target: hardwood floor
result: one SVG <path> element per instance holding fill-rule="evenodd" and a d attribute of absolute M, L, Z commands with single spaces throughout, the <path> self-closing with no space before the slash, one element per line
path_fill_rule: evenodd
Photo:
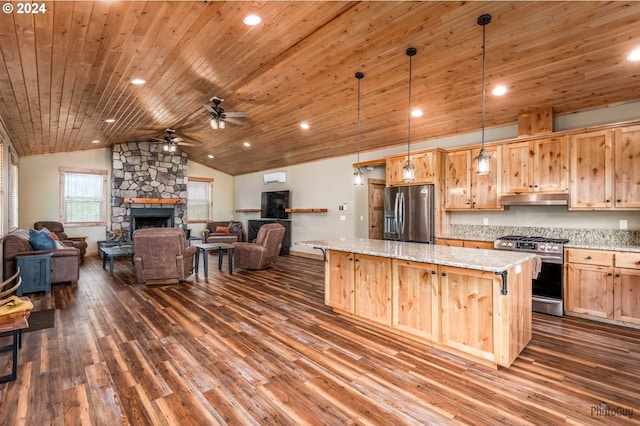
<path fill-rule="evenodd" d="M 323 304 L 323 262 L 294 256 L 283 256 L 274 269 L 259 272 L 235 271 L 233 276 L 218 272 L 216 258 L 211 257 L 208 283 L 201 275 L 179 285 L 151 288 L 135 284 L 131 264 L 119 258 L 111 279 L 97 258 L 86 258 L 78 285 L 54 285 L 52 294 L 31 294 L 36 310 L 55 307 L 56 327 L 24 334 L 17 380 L 0 386 L 0 425 L 113 425 L 117 424 L 158 425 L 260 424 L 311 425 L 359 424 L 366 425 L 436 424 L 541 425 L 568 424 L 640 424 L 640 331 L 576 319 L 534 315 L 534 338 L 510 369 L 493 370 L 407 340 L 391 338 L 385 333 L 335 314 Z M 0 368 L 8 372 L 9 354 L 0 354 Z"/>

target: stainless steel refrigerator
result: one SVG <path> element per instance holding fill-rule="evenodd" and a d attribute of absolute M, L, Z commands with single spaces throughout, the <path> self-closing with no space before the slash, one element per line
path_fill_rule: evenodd
<path fill-rule="evenodd" d="M 389 240 L 434 243 L 434 185 L 418 185 L 416 186 L 392 187 L 385 188 L 384 201 L 385 218 L 384 223 L 384 239 Z"/>

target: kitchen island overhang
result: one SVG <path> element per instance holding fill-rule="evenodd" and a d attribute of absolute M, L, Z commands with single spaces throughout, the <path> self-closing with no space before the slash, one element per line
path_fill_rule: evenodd
<path fill-rule="evenodd" d="M 330 240 L 304 241 L 295 244 L 321 249 L 325 254 L 325 303 L 336 312 L 453 353 L 495 367 L 500 366 L 509 367 L 531 338 L 531 260 L 536 256 L 528 253 L 518 253 L 402 242 L 353 238 L 342 238 Z"/>

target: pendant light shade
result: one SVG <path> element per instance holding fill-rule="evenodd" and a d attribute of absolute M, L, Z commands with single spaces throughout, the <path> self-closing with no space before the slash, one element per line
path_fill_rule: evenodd
<path fill-rule="evenodd" d="M 411 79 L 412 71 L 412 58 L 417 52 L 416 48 L 410 47 L 406 50 L 406 53 L 409 57 L 409 85 L 408 108 L 408 130 L 407 153 L 407 160 L 403 167 L 403 181 L 408 183 L 415 181 L 415 169 L 411 161 L 410 154 L 410 140 L 411 132 L 410 128 L 411 122 L 411 99 L 412 77 Z"/>
<path fill-rule="evenodd" d="M 486 94 L 485 85 L 486 72 L 485 61 L 486 57 L 485 50 L 485 43 L 486 25 L 491 22 L 491 15 L 487 14 L 483 14 L 478 18 L 477 23 L 483 27 L 482 52 L 482 112 L 481 116 L 482 126 L 481 134 L 482 140 L 481 149 L 479 154 L 476 158 L 477 166 L 476 174 L 486 174 L 490 173 L 490 165 L 491 155 L 485 151 L 484 147 L 485 145 L 485 104 Z"/>
<path fill-rule="evenodd" d="M 361 137 L 360 126 L 360 81 L 365 75 L 361 72 L 356 72 L 354 77 L 358 80 L 357 99 L 357 167 L 354 173 L 354 185 L 363 185 L 364 181 L 362 172 L 360 168 L 359 156 L 360 150 L 360 141 Z"/>

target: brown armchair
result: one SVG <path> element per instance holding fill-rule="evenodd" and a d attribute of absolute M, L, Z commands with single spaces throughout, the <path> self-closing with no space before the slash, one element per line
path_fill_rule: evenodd
<path fill-rule="evenodd" d="M 61 243 L 67 246 L 77 248 L 80 252 L 80 259 L 83 263 L 87 247 L 87 244 L 84 240 L 84 238 L 78 238 L 77 240 L 72 237 L 70 237 L 65 233 L 63 223 L 52 221 L 40 221 L 34 223 L 34 230 L 40 230 L 46 228 L 50 231 L 56 234 Z"/>
<path fill-rule="evenodd" d="M 137 282 L 150 284 L 150 281 L 158 280 L 162 283 L 176 283 L 187 278 L 193 273 L 194 263 L 194 255 L 197 250 L 195 246 L 187 246 L 185 233 L 182 229 L 174 228 L 141 228 L 133 232 L 134 266 Z"/>
<path fill-rule="evenodd" d="M 272 223 L 261 226 L 254 243 L 242 242 L 233 243 L 234 249 L 234 266 L 238 268 L 257 270 L 272 266 L 272 263 L 278 258 L 285 232 L 285 228 L 280 223 Z"/>
<path fill-rule="evenodd" d="M 244 232 L 242 222 L 233 221 L 233 220 L 231 221 L 208 221 L 203 232 L 203 243 L 231 243 L 244 241 Z M 225 232 L 217 232 L 221 228 L 225 230 Z"/>

